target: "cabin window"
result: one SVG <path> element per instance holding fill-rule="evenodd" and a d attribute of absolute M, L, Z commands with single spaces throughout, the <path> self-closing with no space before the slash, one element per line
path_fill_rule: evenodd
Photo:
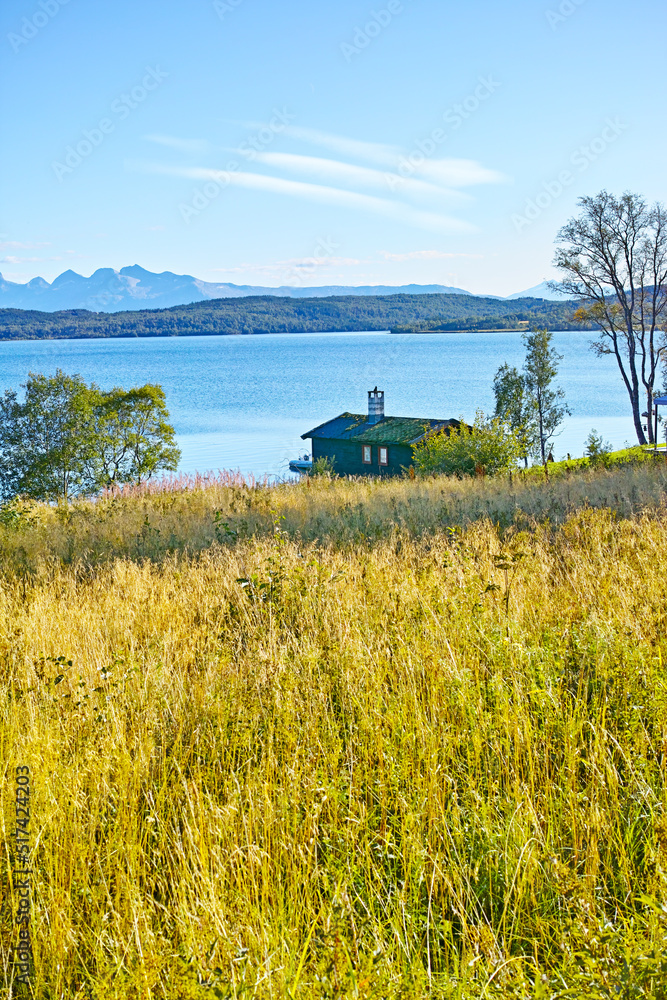
<path fill-rule="evenodd" d="M 379 447 L 379 464 L 382 466 L 388 466 L 388 451 L 387 447 Z"/>
<path fill-rule="evenodd" d="M 370 445 L 362 445 L 362 460 L 364 464 L 372 464 L 372 450 Z"/>

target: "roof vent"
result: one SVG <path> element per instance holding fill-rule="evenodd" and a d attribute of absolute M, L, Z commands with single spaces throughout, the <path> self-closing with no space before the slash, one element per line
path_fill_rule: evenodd
<path fill-rule="evenodd" d="M 374 389 L 368 392 L 368 423 L 375 424 L 384 419 L 384 391 L 378 391 L 377 385 Z"/>

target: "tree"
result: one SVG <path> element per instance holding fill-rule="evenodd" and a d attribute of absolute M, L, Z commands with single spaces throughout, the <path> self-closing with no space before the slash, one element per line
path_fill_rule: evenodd
<path fill-rule="evenodd" d="M 562 402 L 564 395 L 562 388 L 553 388 L 552 383 L 558 372 L 558 364 L 563 358 L 551 345 L 553 334 L 544 329 L 523 334 L 522 338 L 526 349 L 526 357 L 524 365 L 524 382 L 527 399 L 534 412 L 536 434 L 534 440 L 533 451 L 541 461 L 547 472 L 547 462 L 550 446 L 565 416 L 570 414 L 569 406 Z"/>
<path fill-rule="evenodd" d="M 644 405 L 650 415 L 652 409 L 657 370 L 667 347 L 665 324 L 667 308 L 667 218 L 664 207 L 659 203 L 650 206 L 637 194 L 626 192 L 618 199 L 603 189 L 597 196 L 580 198 L 581 214 L 569 220 L 558 234 L 554 264 L 564 275 L 563 280 L 551 286 L 582 301 L 575 318 L 588 321 L 599 331 L 599 338 L 590 345 L 599 355 L 614 354 L 630 399 L 635 429 L 639 444 L 653 443 L 653 429 L 651 420 L 646 421 L 647 439 L 641 413 Z"/>
<path fill-rule="evenodd" d="M 520 447 L 520 456 L 526 465 L 534 442 L 535 432 L 534 414 L 526 395 L 525 376 L 516 368 L 504 363 L 498 370 L 494 378 L 493 388 L 496 402 L 494 414 L 498 419 L 508 424 L 516 436 Z"/>
<path fill-rule="evenodd" d="M 462 421 L 459 427 L 452 427 L 428 436 L 412 449 L 417 472 L 421 475 L 439 474 L 463 476 L 473 476 L 481 472 L 491 475 L 513 468 L 520 454 L 521 446 L 515 434 L 508 425 L 496 417 L 488 418 L 481 411 L 477 411 L 474 424 L 471 428 Z"/>
<path fill-rule="evenodd" d="M 180 453 L 174 442 L 174 429 L 167 423 L 168 413 L 160 386 L 147 385 L 127 392 L 117 387 L 105 393 L 94 384 L 89 386 L 78 376 L 68 376 L 59 369 L 53 377 L 30 373 L 26 384 L 24 402 L 19 402 L 16 392 L 8 389 L 0 399 L 0 495 L 4 500 L 19 495 L 49 501 L 67 500 L 76 496 L 92 494 L 114 482 L 138 482 L 160 469 L 176 469 Z"/>
<path fill-rule="evenodd" d="M 87 454 L 86 467 L 89 479 L 100 487 L 130 482 L 138 483 L 149 478 L 160 469 L 176 470 L 181 454 L 175 443 L 173 426 L 169 425 L 164 392 L 159 385 L 147 384 L 127 391 L 117 387 L 104 394 L 97 389 L 90 416 L 90 437 L 96 444 Z"/>
<path fill-rule="evenodd" d="M 90 399 L 88 388 L 79 376 L 68 376 L 59 370 L 53 378 L 31 373 L 25 386 L 25 401 L 19 404 L 15 391 L 6 391 L 0 405 L 0 488 L 3 498 L 19 494 L 49 500 L 68 497 L 88 487 L 84 471 L 84 464 L 90 444 L 87 428 Z"/>

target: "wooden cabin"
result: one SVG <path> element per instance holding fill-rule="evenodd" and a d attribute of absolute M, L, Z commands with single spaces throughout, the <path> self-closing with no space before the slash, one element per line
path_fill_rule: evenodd
<path fill-rule="evenodd" d="M 303 434 L 302 439 L 310 439 L 312 463 L 322 458 L 328 459 L 337 474 L 342 475 L 398 476 L 405 474 L 413 464 L 413 447 L 428 435 L 460 425 L 459 420 L 384 416 L 384 393 L 376 388 L 368 392 L 368 414 L 358 414 L 345 412 Z"/>

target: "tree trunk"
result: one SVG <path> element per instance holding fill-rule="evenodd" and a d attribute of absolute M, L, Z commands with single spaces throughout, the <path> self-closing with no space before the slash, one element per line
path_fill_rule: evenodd
<path fill-rule="evenodd" d="M 647 444 L 647 439 L 643 427 L 640 409 L 638 389 L 637 390 L 637 394 L 632 396 L 631 397 L 633 416 L 633 420 L 639 444 L 643 446 Z M 650 425 L 650 417 L 649 419 L 649 427 Z"/>
<path fill-rule="evenodd" d="M 636 366 L 637 343 L 634 329 L 630 318 L 627 329 L 628 343 L 628 359 L 630 371 L 631 395 L 631 401 L 633 413 L 633 418 L 638 439 L 639 445 L 645 445 L 647 441 L 643 427 L 641 414 L 639 380 L 637 373 Z"/>
<path fill-rule="evenodd" d="M 545 473 L 545 477 L 548 481 L 548 467 L 546 458 L 545 441 L 543 415 L 543 409 L 541 391 L 538 388 L 537 399 L 537 403 L 539 423 L 540 447 L 542 462 Z"/>
<path fill-rule="evenodd" d="M 647 422 L 648 434 L 648 445 L 655 445 L 656 439 L 653 418 L 653 393 L 647 391 L 647 400 L 646 411 L 648 414 Z"/>

